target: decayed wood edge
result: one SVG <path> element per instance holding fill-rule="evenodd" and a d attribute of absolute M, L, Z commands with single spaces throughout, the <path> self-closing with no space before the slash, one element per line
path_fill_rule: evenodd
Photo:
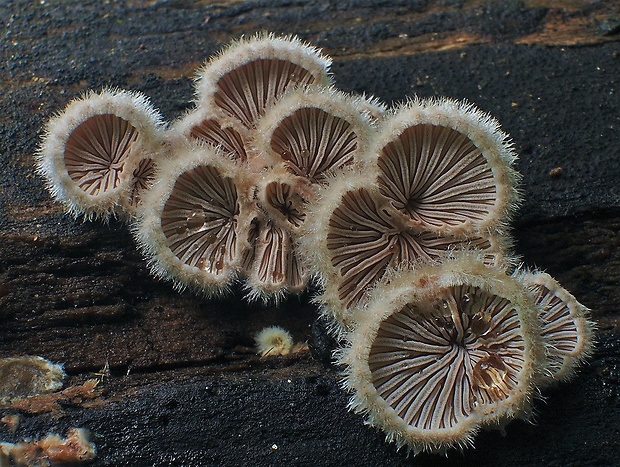
<path fill-rule="evenodd" d="M 563 464 L 567 463 L 613 465 L 620 452 L 617 444 L 619 383 L 617 371 L 619 334 L 601 340 L 592 362 L 580 371 L 576 378 L 544 393 L 545 400 L 535 401 L 536 416 L 534 424 L 514 421 L 506 427 L 506 437 L 493 430 L 481 432 L 476 439 L 476 448 L 450 452 L 447 458 L 434 455 L 422 455 L 413 460 L 384 442 L 380 432 L 363 425 L 362 418 L 346 411 L 347 396 L 338 386 L 338 374 L 302 359 L 290 367 L 286 359 L 276 358 L 261 371 L 242 376 L 206 374 L 200 370 L 163 372 L 156 378 L 145 376 L 128 384 L 127 377 L 114 376 L 101 384 L 102 398 L 86 403 L 78 399 L 64 402 L 61 415 L 22 416 L 18 436 L 0 425 L 0 435 L 8 439 L 40 435 L 49 431 L 64 433 L 70 426 L 88 427 L 99 454 L 93 465 L 143 466 L 150 465 L 309 465 L 472 465 L 500 465 L 514 466 Z"/>

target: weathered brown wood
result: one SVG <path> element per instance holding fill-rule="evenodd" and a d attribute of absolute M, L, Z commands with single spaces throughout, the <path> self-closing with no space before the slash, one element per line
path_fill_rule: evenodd
<path fill-rule="evenodd" d="M 0 356 L 34 353 L 66 364 L 71 384 L 81 384 L 109 362 L 112 375 L 101 383 L 102 396 L 87 408 L 69 403 L 61 420 L 44 415 L 25 418 L 15 434 L 0 424 L 0 439 L 16 440 L 24 436 L 41 436 L 54 427 L 63 433 L 69 425 L 91 428 L 101 452 L 94 465 L 335 465 L 408 465 L 413 462 L 383 443 L 381 434 L 362 425 L 362 419 L 346 412 L 346 395 L 337 388 L 337 370 L 323 364 L 332 346 L 307 296 L 292 298 L 278 307 L 248 306 L 241 290 L 216 302 L 173 290 L 170 284 L 152 279 L 126 227 L 119 222 L 84 222 L 70 218 L 49 198 L 33 168 L 33 157 L 45 119 L 85 89 L 115 86 L 139 90 L 149 95 L 170 121 L 190 106 L 193 70 L 230 39 L 259 30 L 296 33 L 334 56 L 335 83 L 345 90 L 373 93 L 391 103 L 413 94 L 465 98 L 497 117 L 512 136 L 519 154 L 525 200 L 515 222 L 516 251 L 528 264 L 546 269 L 590 308 L 599 324 L 597 351 L 590 365 L 573 381 L 546 393 L 548 403 L 538 403 L 538 427 L 518 422 L 509 425 L 507 438 L 491 432 L 477 438 L 477 449 L 451 455 L 448 461 L 422 456 L 416 463 L 532 465 L 576 463 L 612 464 L 618 457 L 620 382 L 620 313 L 620 191 L 618 77 L 620 73 L 619 6 L 612 2 L 573 1 L 551 6 L 539 0 L 512 2 L 258 2 L 240 0 L 229 2 L 6 2 L 0 6 L 0 18 L 5 27 L 0 44 L 0 264 Z M 260 359 L 252 349 L 254 333 L 270 324 L 281 324 L 313 350 L 283 359 Z M 559 177 L 549 175 L 556 167 L 563 167 Z"/>

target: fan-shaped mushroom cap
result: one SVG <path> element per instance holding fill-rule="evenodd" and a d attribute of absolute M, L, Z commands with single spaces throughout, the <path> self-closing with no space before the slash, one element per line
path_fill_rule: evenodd
<path fill-rule="evenodd" d="M 589 310 L 547 273 L 541 272 L 531 272 L 520 270 L 513 275 L 526 286 L 538 307 L 538 318 L 541 328 L 541 334 L 545 347 L 547 364 L 544 372 L 538 377 L 538 385 L 547 386 L 561 380 L 567 380 L 573 375 L 576 369 L 591 354 L 593 346 L 593 331 L 594 325 L 589 319 Z"/>
<path fill-rule="evenodd" d="M 71 102 L 63 112 L 49 121 L 37 157 L 37 169 L 45 178 L 49 190 L 55 198 L 65 204 L 73 215 L 107 216 L 118 208 L 131 210 L 138 198 L 143 182 L 144 167 L 140 168 L 142 161 L 157 158 L 163 143 L 162 121 L 145 96 L 137 93 L 117 90 L 105 90 L 100 93 L 91 92 Z"/>
<path fill-rule="evenodd" d="M 543 358 L 535 305 L 520 283 L 494 268 L 485 267 L 475 255 L 465 255 L 437 266 L 421 266 L 414 271 L 404 270 L 392 274 L 389 280 L 376 287 L 366 308 L 357 310 L 357 326 L 347 337 L 349 343 L 339 356 L 340 363 L 346 365 L 344 386 L 353 392 L 349 407 L 367 415 L 369 423 L 384 430 L 388 440 L 414 451 L 444 451 L 449 447 L 470 445 L 479 427 L 521 414 L 530 402 L 537 363 Z"/>
<path fill-rule="evenodd" d="M 409 102 L 384 119 L 374 147 L 366 153 L 371 164 L 378 166 L 377 183 L 382 194 L 390 199 L 392 206 L 418 223 L 452 234 L 485 229 L 502 230 L 518 202 L 517 183 L 520 177 L 512 166 L 517 157 L 507 135 L 501 131 L 498 121 L 469 104 L 447 99 L 416 100 Z"/>
<path fill-rule="evenodd" d="M 257 121 L 272 104 L 292 86 L 303 86 L 311 84 L 326 85 L 331 84 L 328 72 L 332 60 L 321 54 L 317 48 L 304 43 L 295 37 L 279 37 L 272 34 L 260 34 L 248 39 L 242 39 L 235 42 L 206 64 L 198 73 L 196 86 L 198 106 L 210 109 L 218 109 L 224 118 L 230 118 L 249 128 L 255 127 Z"/>
<path fill-rule="evenodd" d="M 317 300 L 325 306 L 324 311 L 333 318 L 346 330 L 352 325 L 351 309 L 366 302 L 368 298 L 367 293 L 383 276 L 387 269 L 403 265 L 407 266 L 441 259 L 449 252 L 456 249 L 478 249 L 484 251 L 486 263 L 501 267 L 507 262 L 504 252 L 507 248 L 505 239 L 497 234 L 490 231 L 472 232 L 467 235 L 450 235 L 439 232 L 421 223 L 415 224 L 403 214 L 391 207 L 390 201 L 380 192 L 379 187 L 369 182 L 369 175 L 363 172 L 351 171 L 332 180 L 328 186 L 319 192 L 320 200 L 309 208 L 300 241 L 304 256 L 324 288 Z"/>
<path fill-rule="evenodd" d="M 242 191 L 248 185 L 239 166 L 211 147 L 193 145 L 174 149 L 175 159 L 163 161 L 160 165 L 158 174 L 152 188 L 143 196 L 142 213 L 133 226 L 136 239 L 147 258 L 155 275 L 172 279 L 179 288 L 189 286 L 208 295 L 224 292 L 237 273 L 244 251 L 244 237 L 249 221 L 248 194 Z"/>

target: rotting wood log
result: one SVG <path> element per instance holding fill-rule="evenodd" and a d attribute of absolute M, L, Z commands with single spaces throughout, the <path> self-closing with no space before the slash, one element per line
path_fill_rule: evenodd
<path fill-rule="evenodd" d="M 0 440 L 15 441 L 77 426 L 90 429 L 99 452 L 93 465 L 435 465 L 514 465 L 613 464 L 620 456 L 620 209 L 620 90 L 620 7 L 613 2 L 576 0 L 565 2 L 524 1 L 364 2 L 214 1 L 34 2 L 23 0 L 2 3 L 0 108 L 0 356 L 37 354 L 66 365 L 70 385 L 79 386 L 109 363 L 111 373 L 97 386 L 102 395 L 93 401 L 63 401 L 61 418 L 48 414 L 24 416 L 15 434 L 0 424 Z M 45 120 L 85 90 L 110 86 L 143 91 L 170 121 L 190 107 L 194 69 L 231 39 L 260 30 L 297 34 L 334 56 L 333 74 L 337 85 L 344 90 L 375 94 L 390 104 L 411 95 L 463 97 L 496 117 L 515 142 L 523 184 L 524 202 L 515 220 L 516 251 L 528 265 L 546 269 L 591 310 L 598 325 L 596 354 L 575 379 L 545 393 L 546 402 L 536 401 L 536 425 L 513 421 L 502 438 L 496 431 L 479 434 L 475 448 L 443 458 L 423 455 L 413 461 L 383 442 L 383 434 L 364 426 L 361 418 L 346 411 L 346 396 L 338 387 L 338 372 L 328 364 L 332 343 L 307 295 L 291 298 L 277 308 L 246 304 L 241 290 L 224 300 L 209 300 L 173 290 L 171 284 L 152 279 L 125 226 L 118 222 L 84 222 L 70 218 L 49 197 L 33 168 L 33 158 Z M 312 351 L 289 357 L 260 359 L 252 349 L 254 333 L 273 323 L 289 329 L 297 341 L 307 340 Z"/>

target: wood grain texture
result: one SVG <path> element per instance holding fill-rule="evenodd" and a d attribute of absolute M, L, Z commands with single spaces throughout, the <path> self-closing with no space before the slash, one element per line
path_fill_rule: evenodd
<path fill-rule="evenodd" d="M 78 425 L 91 429 L 100 453 L 93 465 L 411 465 L 516 465 L 613 464 L 620 454 L 617 440 L 620 436 L 620 157 L 620 89 L 620 7 L 614 2 L 592 1 L 547 2 L 419 1 L 216 1 L 34 2 L 23 0 L 0 4 L 2 30 L 0 54 L 0 357 L 34 353 L 65 364 L 71 384 L 81 384 L 109 362 L 112 374 L 100 384 L 101 397 L 88 403 L 64 402 L 62 419 L 45 414 L 25 418 L 15 434 L 0 424 L 0 440 L 12 441 Z M 382 441 L 383 436 L 346 411 L 346 396 L 338 387 L 338 371 L 327 363 L 333 345 L 307 296 L 292 298 L 277 308 L 246 304 L 241 290 L 218 302 L 174 291 L 170 284 L 152 279 L 125 226 L 113 220 L 107 224 L 71 219 L 48 195 L 33 168 L 33 158 L 45 120 L 85 90 L 110 86 L 143 91 L 170 122 L 191 106 L 193 70 L 232 38 L 262 30 L 297 34 L 334 56 L 333 75 L 338 86 L 347 91 L 372 93 L 391 104 L 412 95 L 463 97 L 496 117 L 514 141 L 520 160 L 524 201 L 515 221 L 516 252 L 530 265 L 546 269 L 592 311 L 598 325 L 596 354 L 576 379 L 544 394 L 548 401 L 537 401 L 537 424 L 511 423 L 506 438 L 495 432 L 481 433 L 474 448 L 445 458 L 422 456 L 413 461 Z M 273 323 L 289 329 L 297 341 L 308 341 L 311 351 L 284 358 L 260 359 L 252 349 L 254 333 Z M 549 174 L 561 166 L 560 176 Z"/>

